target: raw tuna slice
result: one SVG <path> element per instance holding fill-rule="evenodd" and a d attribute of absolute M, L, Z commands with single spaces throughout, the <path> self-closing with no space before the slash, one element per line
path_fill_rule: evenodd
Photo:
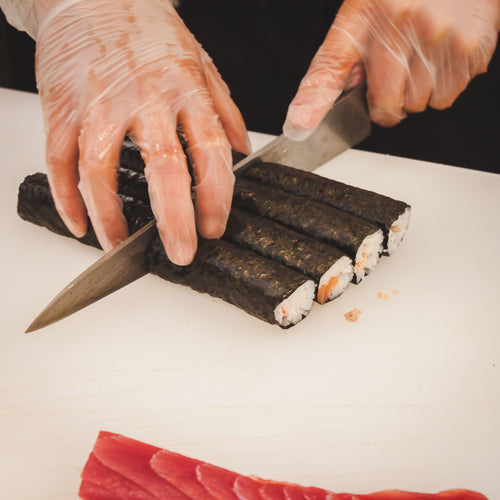
<path fill-rule="evenodd" d="M 171 484 L 190 498 L 195 498 L 198 500 L 213 500 L 213 497 L 198 480 L 196 470 L 197 466 L 203 464 L 201 461 L 186 457 L 182 455 L 165 450 L 161 450 L 153 456 L 150 462 L 152 468 L 158 475 Z"/>
<path fill-rule="evenodd" d="M 189 498 L 156 474 L 152 469 L 149 462 L 154 455 L 162 449 L 141 442 L 118 435 L 105 432 L 101 432 L 93 450 L 95 457 L 102 463 L 109 468 L 136 483 L 152 494 L 157 498 L 172 500 L 189 500 Z"/>
<path fill-rule="evenodd" d="M 84 479 L 81 483 L 79 491 L 79 497 L 88 500 L 122 500 L 126 497 L 121 496 L 117 494 L 111 493 L 101 488 L 95 484 Z"/>
<path fill-rule="evenodd" d="M 234 472 L 171 452 L 116 434 L 101 431 L 83 471 L 79 495 L 82 500 L 337 500 L 488 500 L 484 495 L 468 490 L 449 490 L 434 494 L 409 492 L 397 490 L 388 490 L 370 494 L 362 494 L 334 493 L 317 487 L 304 487 L 295 483 L 271 481 L 258 478 L 241 476 Z"/>
<path fill-rule="evenodd" d="M 479 493 L 468 490 L 458 489 L 441 491 L 437 494 L 423 493 L 416 493 L 397 490 L 387 490 L 365 495 L 354 496 L 345 494 L 345 498 L 349 500 L 430 500 L 488 500 L 485 496 Z"/>
<path fill-rule="evenodd" d="M 306 500 L 306 498 L 304 494 L 304 488 L 298 485 L 287 485 L 284 489 L 285 496 L 286 500 Z"/>
<path fill-rule="evenodd" d="M 304 495 L 306 500 L 338 500 L 336 495 L 332 494 L 324 489 L 313 487 L 304 488 Z"/>
<path fill-rule="evenodd" d="M 260 484 L 253 479 L 249 477 L 243 476 L 238 476 L 234 483 L 233 488 L 239 500 L 262 500 L 263 498 L 260 492 Z"/>
<path fill-rule="evenodd" d="M 122 500 L 155 500 L 155 496 L 150 493 L 129 479 L 105 466 L 95 456 L 92 452 L 84 468 L 82 475 L 85 479 L 85 490 L 80 489 L 80 496 L 94 500 L 89 494 L 92 486 L 93 487 L 107 493 L 111 499 L 118 498 Z M 108 498 L 107 496 L 94 497 L 103 500 Z"/>
<path fill-rule="evenodd" d="M 286 500 L 284 492 L 284 486 L 283 484 L 268 482 L 266 482 L 261 485 L 260 490 L 261 495 L 264 500 Z"/>
<path fill-rule="evenodd" d="M 205 487 L 215 500 L 239 500 L 233 488 L 234 483 L 238 475 L 231 471 L 205 463 L 204 464 L 198 465 L 196 470 L 198 479 Z"/>

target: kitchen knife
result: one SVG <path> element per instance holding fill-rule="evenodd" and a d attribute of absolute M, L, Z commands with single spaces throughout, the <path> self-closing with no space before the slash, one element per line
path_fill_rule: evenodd
<path fill-rule="evenodd" d="M 302 141 L 293 141 L 282 135 L 234 165 L 235 175 L 241 175 L 245 168 L 257 162 L 277 163 L 309 171 L 313 170 L 352 146 L 356 145 L 371 133 L 371 125 L 366 107 L 365 94 L 366 86 L 362 84 L 342 94 L 320 124 L 311 135 Z M 156 225 L 153 220 L 98 260 L 63 289 L 34 320 L 27 329 L 26 333 L 40 329 L 68 316 L 138 279 L 148 273 L 144 257 L 144 251 L 156 233 Z"/>

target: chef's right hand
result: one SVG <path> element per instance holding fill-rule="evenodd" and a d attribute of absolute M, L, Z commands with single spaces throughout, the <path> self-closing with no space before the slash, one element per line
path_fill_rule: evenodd
<path fill-rule="evenodd" d="M 243 120 L 214 64 L 186 27 L 168 0 L 38 0 L 36 72 L 47 134 L 46 159 L 49 181 L 57 209 L 67 226 L 76 237 L 83 237 L 87 229 L 87 212 L 103 249 L 110 250 L 129 235 L 117 191 L 117 169 L 123 137 L 127 134 L 141 147 L 152 207 L 167 255 L 175 264 L 186 265 L 192 261 L 197 247 L 197 230 L 205 238 L 219 238 L 224 231 L 231 204 L 234 176 L 232 171 L 231 148 L 249 154 L 248 136 Z M 191 180 L 177 130 L 185 137 L 193 167 L 195 199 L 193 207 L 191 192 Z"/>
<path fill-rule="evenodd" d="M 421 112 L 428 106 L 439 109 L 450 106 L 474 76 L 485 71 L 495 49 L 500 21 L 500 0 L 344 0 L 336 18 L 323 43 L 317 52 L 290 105 L 284 128 L 285 135 L 300 141 L 312 132 L 341 93 L 366 78 L 367 96 L 371 119 L 382 126 L 394 126 L 410 112 Z"/>

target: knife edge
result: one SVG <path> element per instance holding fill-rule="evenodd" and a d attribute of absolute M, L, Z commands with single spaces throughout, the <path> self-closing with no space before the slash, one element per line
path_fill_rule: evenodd
<path fill-rule="evenodd" d="M 136 232 L 115 248 L 104 255 L 71 282 L 55 296 L 40 314 L 34 319 L 24 333 L 30 333 L 50 325 L 74 313 L 138 279 L 148 273 L 144 257 L 144 252 L 156 233 L 156 221 L 151 221 Z"/>

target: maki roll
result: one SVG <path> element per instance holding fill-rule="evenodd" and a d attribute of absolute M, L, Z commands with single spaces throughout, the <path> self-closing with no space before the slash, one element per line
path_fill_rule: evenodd
<path fill-rule="evenodd" d="M 250 250 L 226 241 L 200 239 L 197 253 L 194 262 L 188 266 L 177 266 L 168 260 L 158 235 L 146 250 L 144 257 L 150 272 L 170 281 L 191 287 L 196 290 L 224 300 L 267 322 L 287 328 L 299 322 L 309 313 L 313 303 L 315 292 L 315 284 L 312 279 L 280 263 L 257 254 Z M 70 237 L 74 237 L 66 228 L 55 207 L 50 191 L 46 175 L 40 173 L 27 177 L 20 186 L 18 197 L 18 214 L 25 220 L 47 228 L 55 233 Z M 154 218 L 149 206 L 141 201 L 122 196 L 124 216 L 127 220 L 130 232 L 134 232 Z M 99 244 L 90 223 L 89 230 L 79 241 L 99 248 Z"/>
<path fill-rule="evenodd" d="M 267 322 L 287 328 L 301 321 L 309 312 L 313 303 L 315 292 L 315 283 L 310 278 L 271 259 L 266 258 L 250 250 L 224 240 L 211 240 L 199 239 L 197 252 L 193 262 L 187 266 L 177 266 L 167 258 L 161 240 L 157 236 L 146 252 L 146 261 L 149 271 L 171 282 L 186 285 L 199 292 L 220 298 Z"/>
<path fill-rule="evenodd" d="M 75 238 L 65 225 L 57 211 L 51 194 L 47 176 L 41 172 L 26 177 L 19 187 L 17 210 L 18 214 L 22 219 L 40 226 L 45 227 L 51 231 L 60 235 Z M 150 208 L 140 201 L 121 194 L 122 208 L 130 234 L 135 232 L 154 218 Z M 77 241 L 97 248 L 101 248 L 91 224 L 89 220 L 87 234 Z"/>
<path fill-rule="evenodd" d="M 248 248 L 263 256 L 276 260 L 314 279 L 317 285 L 317 301 L 322 304 L 339 296 L 352 280 L 353 274 L 352 260 L 342 251 L 332 246 L 275 222 L 247 211 L 243 211 L 233 206 L 230 213 L 226 231 L 223 238 Z M 120 168 L 118 177 L 119 190 L 121 194 L 134 197 L 148 203 L 147 183 L 144 175 L 124 168 Z"/>
<path fill-rule="evenodd" d="M 390 255 L 399 247 L 406 233 L 409 222 L 411 207 L 405 203 L 377 193 L 349 185 L 317 175 L 313 173 L 282 165 L 269 163 L 253 164 L 243 170 L 242 175 L 248 179 L 265 184 L 276 186 L 290 193 L 312 199 L 332 206 L 378 225 L 384 231 L 384 253 Z"/>
<path fill-rule="evenodd" d="M 248 248 L 259 254 L 273 259 L 314 279 L 317 284 L 317 301 L 322 304 L 339 296 L 352 280 L 353 274 L 352 260 L 343 252 L 337 248 L 286 227 L 276 222 L 240 209 L 236 207 L 232 207 L 225 232 L 222 238 Z"/>
<path fill-rule="evenodd" d="M 383 234 L 381 229 L 376 225 L 365 220 L 320 202 L 288 193 L 278 188 L 248 180 L 244 178 L 238 178 L 235 184 L 233 200 L 233 205 L 259 215 L 276 221 L 297 231 L 336 247 L 346 253 L 354 262 L 354 282 L 359 283 L 365 276 L 371 272 L 378 262 L 382 251 Z"/>

